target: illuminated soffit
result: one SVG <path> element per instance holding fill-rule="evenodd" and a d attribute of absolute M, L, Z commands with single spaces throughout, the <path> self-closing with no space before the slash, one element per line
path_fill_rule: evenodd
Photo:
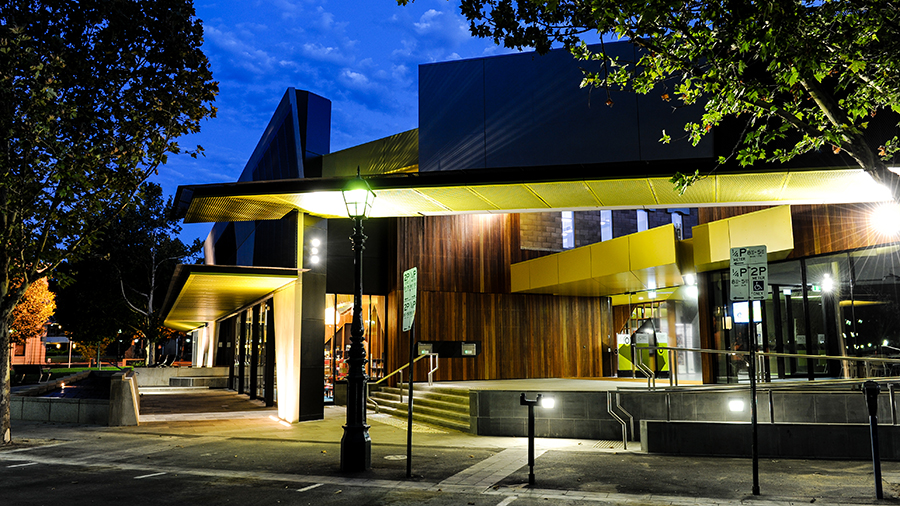
<path fill-rule="evenodd" d="M 720 206 L 876 202 L 888 199 L 885 190 L 863 171 L 854 169 L 830 169 L 824 170 L 713 175 L 701 180 L 679 196 L 667 177 L 656 177 L 562 181 L 529 181 L 460 183 L 461 176 L 447 177 L 440 173 L 424 173 L 368 179 L 377 197 L 371 211 L 370 217 L 399 217 L 477 213 L 501 213 L 537 211 Z M 327 218 L 347 217 L 340 189 L 346 178 L 322 178 L 182 187 L 188 192 L 183 212 L 185 223 L 241 221 L 278 219 L 293 210 Z"/>

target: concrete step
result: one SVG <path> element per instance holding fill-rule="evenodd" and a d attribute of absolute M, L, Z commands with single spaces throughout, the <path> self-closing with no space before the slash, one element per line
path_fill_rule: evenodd
<path fill-rule="evenodd" d="M 209 386 L 189 386 L 185 387 L 171 386 L 144 386 L 139 388 L 139 395 L 165 395 L 189 393 L 199 391 L 209 390 Z"/>
<path fill-rule="evenodd" d="M 466 432 L 470 432 L 470 414 L 468 390 L 458 388 L 422 385 L 414 383 L 414 411 L 413 415 L 414 421 Z M 401 397 L 404 401 L 408 400 L 408 385 L 402 384 L 397 387 L 380 387 L 370 392 L 370 399 L 369 408 L 404 419 L 408 416 L 408 406 L 407 402 L 400 402 Z"/>
<path fill-rule="evenodd" d="M 169 378 L 169 386 L 174 387 L 196 387 L 219 388 L 227 388 L 228 377 L 216 376 L 198 376 L 194 377 L 173 377 Z"/>

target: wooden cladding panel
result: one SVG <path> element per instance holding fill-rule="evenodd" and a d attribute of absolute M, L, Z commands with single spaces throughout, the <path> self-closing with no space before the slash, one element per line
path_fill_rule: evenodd
<path fill-rule="evenodd" d="M 872 227 L 869 220 L 875 204 L 791 205 L 791 210 L 794 241 L 794 250 L 787 258 L 799 258 L 843 251 L 892 242 L 896 239 L 879 235 Z M 699 208 L 699 220 L 701 224 L 728 218 L 768 208 L 764 206 L 746 206 L 742 207 Z"/>
<path fill-rule="evenodd" d="M 442 381 L 566 377 L 599 377 L 603 375 L 602 338 L 609 330 L 604 322 L 601 298 L 564 297 L 522 294 L 497 294 L 419 291 L 415 340 L 482 341 L 482 352 L 477 358 L 442 359 L 434 380 Z M 408 336 L 397 331 L 391 341 L 396 344 L 388 351 L 390 371 L 408 361 Z M 392 293 L 389 311 L 393 321 L 399 324 L 399 293 Z M 426 380 L 426 366 L 416 366 L 416 380 Z"/>

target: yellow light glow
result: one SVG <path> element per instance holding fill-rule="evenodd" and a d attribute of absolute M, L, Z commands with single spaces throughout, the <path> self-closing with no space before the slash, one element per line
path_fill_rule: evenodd
<path fill-rule="evenodd" d="M 900 235 L 900 204 L 891 202 L 881 204 L 873 210 L 871 217 L 871 225 L 880 234 L 891 237 Z"/>

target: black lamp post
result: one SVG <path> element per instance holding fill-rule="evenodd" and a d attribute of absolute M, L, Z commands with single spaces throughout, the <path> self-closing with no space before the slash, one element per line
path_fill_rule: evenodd
<path fill-rule="evenodd" d="M 520 400 L 520 404 L 528 407 L 528 454 L 529 476 L 529 485 L 533 486 L 535 484 L 534 465 L 535 438 L 534 419 L 534 407 L 538 405 L 547 409 L 552 409 L 555 403 L 553 398 L 544 398 L 542 394 L 538 394 L 534 400 L 527 399 L 525 393 L 521 393 Z"/>
<path fill-rule="evenodd" d="M 357 472 L 371 469 L 371 443 L 366 422 L 366 401 L 365 396 L 367 377 L 365 373 L 366 353 L 363 345 L 364 333 L 362 318 L 362 253 L 366 237 L 363 233 L 363 221 L 366 217 L 375 196 L 368 184 L 360 177 L 358 169 L 357 177 L 349 183 L 343 191 L 343 195 L 349 216 L 354 220 L 354 232 L 351 238 L 354 252 L 354 300 L 349 351 L 347 361 L 348 365 L 347 386 L 347 418 L 341 443 L 341 472 Z"/>

